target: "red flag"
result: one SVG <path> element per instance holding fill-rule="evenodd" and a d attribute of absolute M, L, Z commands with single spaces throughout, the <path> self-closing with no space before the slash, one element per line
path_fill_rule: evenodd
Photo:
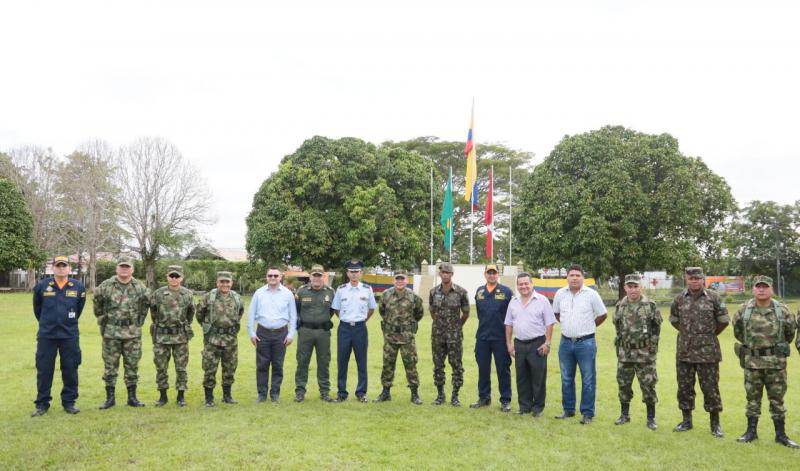
<path fill-rule="evenodd" d="M 490 262 L 493 261 L 493 235 L 494 231 L 493 220 L 493 169 L 490 169 L 490 181 L 486 199 L 485 222 L 487 226 L 486 251 L 486 255 Z"/>

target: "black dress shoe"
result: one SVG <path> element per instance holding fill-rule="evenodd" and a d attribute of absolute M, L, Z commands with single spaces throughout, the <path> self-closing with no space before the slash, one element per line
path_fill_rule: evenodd
<path fill-rule="evenodd" d="M 507 413 L 511 411 L 511 407 L 510 402 L 501 402 L 500 407 L 501 411 Z"/>
<path fill-rule="evenodd" d="M 266 395 L 259 395 L 257 401 L 257 403 L 261 403 L 266 402 Z"/>
<path fill-rule="evenodd" d="M 520 409 L 522 410 L 517 411 L 516 415 L 520 416 L 524 416 L 532 413 L 531 412 L 530 410 L 524 410 Z"/>
<path fill-rule="evenodd" d="M 571 418 L 575 416 L 575 412 L 570 412 L 564 411 L 561 415 L 553 417 L 556 419 L 562 420 L 564 419 Z"/>
<path fill-rule="evenodd" d="M 338 394 L 336 400 L 336 402 L 343 402 L 347 401 L 348 397 L 347 395 L 343 394 Z"/>
<path fill-rule="evenodd" d="M 297 392 L 294 399 L 295 402 L 300 403 L 304 401 L 305 395 L 303 392 Z"/>
<path fill-rule="evenodd" d="M 64 405 L 64 407 L 63 407 L 65 412 L 71 414 L 76 414 L 80 412 L 80 411 L 74 404 L 70 404 L 68 405 Z"/>
<path fill-rule="evenodd" d="M 543 415 L 543 411 L 539 410 L 540 411 L 533 411 L 533 413 L 532 414 L 534 418 L 538 418 L 542 416 Z"/>
<path fill-rule="evenodd" d="M 324 402 L 334 402 L 334 401 L 328 393 L 324 393 L 320 395 L 320 399 Z"/>
<path fill-rule="evenodd" d="M 357 398 L 359 402 L 363 403 L 367 403 L 368 401 L 366 394 L 361 394 L 363 395 L 357 395 Z"/>
<path fill-rule="evenodd" d="M 583 425 L 588 425 L 592 423 L 592 417 L 584 415 L 580 421 L 579 423 Z"/>
<path fill-rule="evenodd" d="M 280 398 L 280 396 L 278 395 L 270 395 L 270 398 L 271 402 L 276 403 L 278 403 Z"/>
<path fill-rule="evenodd" d="M 42 416 L 47 413 L 49 409 L 47 408 L 43 408 L 37 407 L 35 411 L 31 414 L 31 417 L 35 417 Z"/>
<path fill-rule="evenodd" d="M 491 399 L 489 398 L 481 398 L 476 401 L 477 402 L 471 404 L 469 408 L 477 409 L 477 408 L 489 406 L 491 403 Z"/>

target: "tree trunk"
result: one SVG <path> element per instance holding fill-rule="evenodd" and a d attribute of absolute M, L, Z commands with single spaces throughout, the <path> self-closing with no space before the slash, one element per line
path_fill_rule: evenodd
<path fill-rule="evenodd" d="M 144 269 L 145 267 L 146 283 L 148 288 L 155 289 L 155 275 L 156 261 L 155 257 L 143 257 Z"/>
<path fill-rule="evenodd" d="M 626 295 L 624 287 L 625 285 L 625 274 L 623 273 L 618 273 L 617 275 L 619 279 L 618 286 L 618 300 L 620 300 Z"/>

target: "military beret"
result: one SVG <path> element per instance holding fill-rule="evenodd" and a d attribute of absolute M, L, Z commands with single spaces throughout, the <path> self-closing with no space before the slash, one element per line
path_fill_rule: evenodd
<path fill-rule="evenodd" d="M 485 266 L 484 274 L 490 271 L 494 271 L 499 273 L 499 270 L 497 265 L 495 264 L 489 264 Z"/>
<path fill-rule="evenodd" d="M 345 268 L 349 271 L 361 271 L 363 268 L 363 263 L 359 260 L 350 260 L 350 261 L 346 263 Z"/>
<path fill-rule="evenodd" d="M 395 279 L 400 278 L 407 278 L 408 276 L 407 270 L 401 269 L 399 269 L 394 271 L 394 275 L 393 276 Z"/>
<path fill-rule="evenodd" d="M 770 287 L 774 286 L 773 285 L 773 280 L 770 276 L 760 275 L 753 278 L 753 286 L 757 286 L 759 284 L 765 284 Z"/>
<path fill-rule="evenodd" d="M 131 257 L 127 256 L 122 256 L 118 258 L 117 262 L 117 266 L 133 266 L 133 263 Z"/>
<path fill-rule="evenodd" d="M 69 265 L 69 262 L 68 257 L 61 255 L 54 257 L 53 264 L 56 266 L 61 265 L 59 264 Z"/>
<path fill-rule="evenodd" d="M 636 273 L 632 274 L 629 274 L 625 276 L 625 284 L 632 284 L 641 285 L 641 280 L 642 278 L 640 274 Z"/>
<path fill-rule="evenodd" d="M 232 273 L 228 271 L 218 271 L 216 275 L 217 280 L 225 280 L 232 281 Z"/>
<path fill-rule="evenodd" d="M 314 275 L 315 274 L 324 275 L 325 271 L 323 266 L 319 264 L 315 264 L 311 266 L 310 274 Z"/>
<path fill-rule="evenodd" d="M 704 277 L 703 269 L 700 267 L 686 267 L 685 272 L 686 276 L 693 277 Z"/>
<path fill-rule="evenodd" d="M 182 266 L 174 265 L 169 265 L 167 273 L 168 275 L 173 274 L 177 274 L 183 277 L 183 273 Z"/>
<path fill-rule="evenodd" d="M 454 269 L 452 264 L 448 262 L 443 262 L 441 263 L 440 263 L 438 268 L 440 272 L 443 272 L 454 273 Z"/>

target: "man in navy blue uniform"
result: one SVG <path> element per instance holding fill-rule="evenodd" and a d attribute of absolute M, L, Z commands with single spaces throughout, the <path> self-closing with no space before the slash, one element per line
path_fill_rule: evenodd
<path fill-rule="evenodd" d="M 32 413 L 32 417 L 44 415 L 49 410 L 56 355 L 60 355 L 60 366 L 63 384 L 61 395 L 62 406 L 67 413 L 76 414 L 80 411 L 74 406 L 78 396 L 78 367 L 81 362 L 81 353 L 79 343 L 78 322 L 85 303 L 85 288 L 79 281 L 68 277 L 70 270 L 68 258 L 64 256 L 56 256 L 54 260 L 54 277 L 41 280 L 33 289 L 33 310 L 39 325 L 37 337 L 36 365 L 37 371 L 37 387 L 36 410 Z"/>
<path fill-rule="evenodd" d="M 510 403 L 512 398 L 510 369 L 511 359 L 506 346 L 504 322 L 508 306 L 513 296 L 512 290 L 506 286 L 498 283 L 499 273 L 497 265 L 491 263 L 485 267 L 484 275 L 486 280 L 486 284 L 478 288 L 475 296 L 478 319 L 479 323 L 476 335 L 475 355 L 479 371 L 478 391 L 479 395 L 478 401 L 470 405 L 471 409 L 491 405 L 491 361 L 493 355 L 499 386 L 501 410 L 508 413 L 511 409 Z"/>

